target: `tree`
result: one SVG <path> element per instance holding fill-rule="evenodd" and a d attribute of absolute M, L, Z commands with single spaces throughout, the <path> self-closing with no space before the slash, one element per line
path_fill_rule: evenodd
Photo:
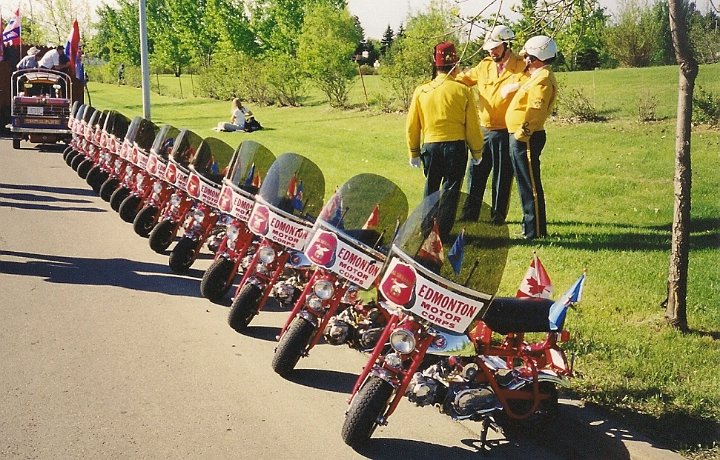
<path fill-rule="evenodd" d="M 381 43 L 380 52 L 382 56 L 385 56 L 392 44 L 394 40 L 394 34 L 389 24 L 382 36 Z"/>
<path fill-rule="evenodd" d="M 116 9 L 104 4 L 97 9 L 98 20 L 95 25 L 97 33 L 89 42 L 88 50 L 96 56 L 114 63 L 124 62 L 129 65 L 140 66 L 139 27 L 139 13 L 137 3 L 131 0 L 117 0 L 118 5 Z M 148 10 L 154 10 L 151 6 L 156 0 L 148 0 Z"/>
<path fill-rule="evenodd" d="M 690 155 L 692 106 L 694 87 L 699 68 L 692 51 L 687 28 L 686 11 L 681 0 L 669 0 L 669 16 L 672 39 L 676 58 L 679 65 L 679 79 L 675 150 L 674 203 L 671 250 L 669 267 L 666 317 L 670 325 L 682 331 L 688 330 L 687 313 L 687 294 L 689 263 L 691 184 L 692 180 L 691 159 Z"/>
<path fill-rule="evenodd" d="M 651 8 L 641 5 L 639 0 L 631 0 L 623 5 L 616 24 L 606 28 L 605 41 L 608 52 L 623 65 L 631 67 L 644 67 L 650 65 L 656 38 L 658 33 L 659 25 L 656 21 Z"/>
<path fill-rule="evenodd" d="M 351 83 L 356 74 L 355 65 L 352 60 L 357 44 L 362 38 L 362 30 L 358 28 L 356 23 L 345 8 L 341 9 L 328 4 L 318 3 L 307 8 L 298 46 L 298 56 L 303 68 L 312 80 L 325 95 L 332 106 L 342 107 L 346 104 L 347 96 Z"/>

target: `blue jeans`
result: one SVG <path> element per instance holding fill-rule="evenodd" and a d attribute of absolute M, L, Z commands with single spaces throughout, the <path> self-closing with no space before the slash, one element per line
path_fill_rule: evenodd
<path fill-rule="evenodd" d="M 510 152 L 523 212 L 522 227 L 523 235 L 529 239 L 547 237 L 547 231 L 546 214 L 544 192 L 541 180 L 540 161 L 540 156 L 546 142 L 546 131 L 538 131 L 533 133 L 527 142 L 518 141 L 514 137 L 510 136 Z"/>
<path fill-rule="evenodd" d="M 426 181 L 424 192 L 425 197 L 439 190 L 442 185 L 443 199 L 448 217 L 439 223 L 441 237 L 446 237 L 449 233 L 454 222 L 454 210 L 457 206 L 461 189 L 468 157 L 467 146 L 465 140 L 429 143 L 423 145 L 421 151 L 421 158 Z"/>

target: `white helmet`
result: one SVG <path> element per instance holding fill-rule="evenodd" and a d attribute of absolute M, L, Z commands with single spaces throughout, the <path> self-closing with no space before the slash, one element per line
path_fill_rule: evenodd
<path fill-rule="evenodd" d="M 556 57 L 557 53 L 557 43 L 551 38 L 544 35 L 539 35 L 528 39 L 520 52 L 521 55 L 529 55 L 543 61 Z"/>
<path fill-rule="evenodd" d="M 484 51 L 488 51 L 504 43 L 508 43 L 514 39 L 515 35 L 513 31 L 508 27 L 504 25 L 496 25 L 495 27 L 486 33 L 484 43 L 482 47 Z"/>

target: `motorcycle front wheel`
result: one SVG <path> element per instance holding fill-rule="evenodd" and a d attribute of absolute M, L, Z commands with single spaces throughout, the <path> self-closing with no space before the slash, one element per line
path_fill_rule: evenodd
<path fill-rule="evenodd" d="M 89 172 L 94 165 L 93 161 L 89 159 L 87 159 L 80 163 L 78 167 L 77 172 L 79 177 L 83 179 L 87 178 Z"/>
<path fill-rule="evenodd" d="M 73 170 L 77 171 L 80 164 L 81 163 L 87 159 L 84 155 L 76 155 L 72 160 L 70 164 L 70 165 Z"/>
<path fill-rule="evenodd" d="M 168 220 L 164 220 L 156 225 L 150 233 L 149 236 L 149 244 L 152 250 L 159 254 L 164 254 L 165 250 L 169 247 L 173 240 L 175 228 L 175 223 Z"/>
<path fill-rule="evenodd" d="M 224 257 L 218 257 L 204 273 L 200 286 L 202 296 L 213 302 L 216 302 L 223 298 L 231 286 L 232 282 L 231 274 L 234 279 L 234 273 L 232 273 L 235 268 L 235 264 L 230 260 Z"/>
<path fill-rule="evenodd" d="M 342 437 L 345 443 L 355 449 L 360 447 L 368 441 L 378 425 L 378 419 L 384 414 L 393 392 L 393 386 L 379 377 L 370 377 L 356 393 L 346 416 L 342 429 Z"/>
<path fill-rule="evenodd" d="M 112 195 L 118 187 L 119 183 L 118 179 L 110 177 L 104 181 L 100 189 L 99 194 L 104 201 L 109 202 Z"/>
<path fill-rule="evenodd" d="M 182 237 L 178 242 L 170 254 L 169 261 L 169 268 L 175 273 L 182 274 L 187 272 L 192 265 L 195 259 L 201 243 L 190 238 Z"/>
<path fill-rule="evenodd" d="M 120 187 L 115 190 L 111 196 L 110 201 L 111 208 L 118 213 L 121 204 L 130 194 L 130 190 L 125 187 Z"/>
<path fill-rule="evenodd" d="M 109 176 L 109 174 L 101 169 L 98 165 L 97 167 L 92 168 L 87 177 L 86 181 L 90 186 L 96 194 L 100 195 L 100 190 L 103 184 Z"/>
<path fill-rule="evenodd" d="M 72 146 L 67 146 L 64 150 L 62 156 L 63 156 L 63 160 L 66 160 L 69 154 L 74 150 Z"/>
<path fill-rule="evenodd" d="M 64 157 L 64 158 L 67 165 L 70 166 L 73 160 L 79 153 L 77 150 L 73 149 Z"/>
<path fill-rule="evenodd" d="M 124 199 L 120 205 L 119 210 L 119 214 L 122 220 L 128 223 L 133 223 L 138 211 L 138 206 L 140 203 L 140 197 L 134 195 L 130 195 Z"/>
<path fill-rule="evenodd" d="M 285 377 L 294 369 L 299 360 L 303 355 L 316 330 L 315 326 L 311 323 L 300 317 L 295 317 L 290 325 L 280 339 L 273 358 L 272 367 L 275 372 L 281 376 Z"/>
<path fill-rule="evenodd" d="M 155 226 L 157 215 L 159 211 L 155 206 L 146 206 L 138 212 L 133 221 L 133 228 L 136 234 L 146 239 Z"/>
<path fill-rule="evenodd" d="M 235 331 L 242 332 L 249 324 L 256 314 L 258 314 L 260 297 L 262 297 L 262 293 L 261 289 L 254 285 L 249 283 L 244 285 L 233 301 L 228 316 L 228 323 Z"/>

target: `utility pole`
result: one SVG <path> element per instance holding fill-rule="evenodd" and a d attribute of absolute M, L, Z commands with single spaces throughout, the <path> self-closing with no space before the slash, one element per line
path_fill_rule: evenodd
<path fill-rule="evenodd" d="M 150 81 L 148 56 L 147 37 L 146 14 L 146 0 L 139 0 L 139 17 L 140 39 L 141 62 L 142 80 L 143 106 L 143 117 L 148 120 L 151 120 L 150 99 Z"/>

